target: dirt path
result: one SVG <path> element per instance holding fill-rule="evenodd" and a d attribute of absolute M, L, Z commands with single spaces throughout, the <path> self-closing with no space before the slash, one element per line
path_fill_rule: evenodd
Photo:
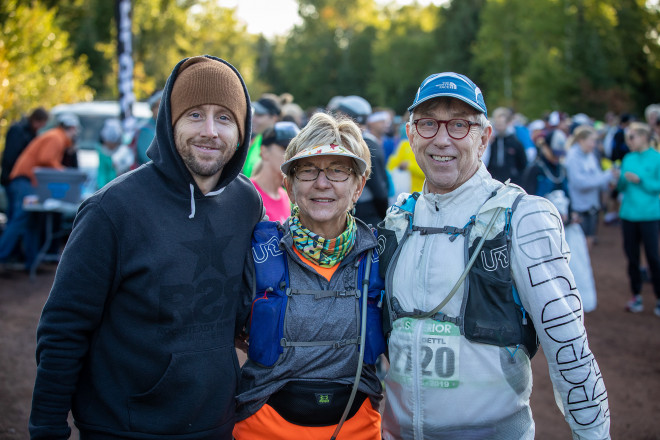
<path fill-rule="evenodd" d="M 600 227 L 599 244 L 595 247 L 592 258 L 598 293 L 598 309 L 586 315 L 585 322 L 592 350 L 602 371 L 608 391 L 613 439 L 660 440 L 660 318 L 654 316 L 651 305 L 655 301 L 649 284 L 645 284 L 643 294 L 647 307 L 641 314 L 635 315 L 624 312 L 623 306 L 628 297 L 628 286 L 618 227 Z M 30 409 L 32 388 L 36 370 L 34 355 L 36 325 L 55 273 L 55 266 L 44 265 L 34 283 L 26 275 L 17 273 L 10 278 L 0 278 L 0 439 L 28 439 L 27 424 Z M 544 357 L 540 351 L 533 360 L 534 376 L 534 387 L 532 395 L 532 406 L 536 423 L 536 438 L 544 440 L 565 440 L 571 438 L 569 429 L 555 403 Z"/>
<path fill-rule="evenodd" d="M 650 284 L 645 284 L 643 291 L 646 308 L 641 314 L 632 314 L 624 311 L 625 302 L 629 299 L 629 289 L 619 227 L 601 226 L 599 232 L 599 240 L 592 253 L 592 264 L 596 281 L 598 300 L 598 308 L 585 316 L 585 324 L 588 334 L 590 347 L 596 358 L 603 375 L 608 394 L 611 419 L 611 435 L 613 439 L 650 440 L 660 438 L 660 319 L 653 314 L 655 299 Z M 571 439 L 570 431 L 554 401 L 545 358 L 542 354 L 533 358 L 534 386 L 531 401 L 537 428 L 536 438 L 546 440 Z"/>

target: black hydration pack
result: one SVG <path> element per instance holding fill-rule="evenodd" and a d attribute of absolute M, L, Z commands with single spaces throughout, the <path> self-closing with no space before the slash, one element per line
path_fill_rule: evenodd
<path fill-rule="evenodd" d="M 401 206 L 395 205 L 394 209 L 400 210 L 408 219 L 408 225 L 399 242 L 396 231 L 386 228 L 384 221 L 378 224 L 380 264 L 381 276 L 385 279 L 384 316 L 383 322 L 385 334 L 389 335 L 395 320 L 403 317 L 422 318 L 429 317 L 438 321 L 452 322 L 458 326 L 462 335 L 471 341 L 489 344 L 502 347 L 523 346 L 530 359 L 537 352 L 539 343 L 535 329 L 520 301 L 511 273 L 510 264 L 511 238 L 511 217 L 518 203 L 526 193 L 519 188 L 519 193 L 510 207 L 503 209 L 505 217 L 505 227 L 493 237 L 484 241 L 482 236 L 470 241 L 470 235 L 477 219 L 482 214 L 481 210 L 470 218 L 469 222 L 463 227 L 448 226 L 437 228 L 419 226 L 414 224 L 414 208 L 420 193 L 411 194 Z M 467 293 L 464 297 L 461 316 L 451 317 L 439 311 L 425 313 L 419 310 L 409 311 L 403 310 L 393 293 L 393 281 L 394 271 L 402 246 L 413 233 L 424 235 L 443 233 L 449 234 L 451 242 L 461 235 L 465 237 L 467 275 L 464 279 Z M 490 199 L 498 195 L 496 191 L 491 194 Z M 463 281 L 460 279 L 454 289 Z M 469 262 L 475 257 L 471 267 Z M 500 214 L 499 209 L 493 217 Z"/>

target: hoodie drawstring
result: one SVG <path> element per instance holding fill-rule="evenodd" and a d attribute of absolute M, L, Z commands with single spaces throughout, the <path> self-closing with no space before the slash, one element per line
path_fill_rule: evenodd
<path fill-rule="evenodd" d="M 194 198 L 195 186 L 191 183 L 188 185 L 190 186 L 191 200 L 191 212 L 189 216 L 189 219 L 193 219 L 195 216 L 196 211 L 195 196 Z M 225 190 L 225 186 L 215 191 L 210 192 L 205 195 L 206 197 L 215 196 L 220 194 Z"/>
<path fill-rule="evenodd" d="M 189 215 L 189 219 L 191 219 L 195 217 L 196 205 L 195 206 L 194 191 L 194 185 L 192 184 L 190 184 L 191 202 L 191 214 Z"/>

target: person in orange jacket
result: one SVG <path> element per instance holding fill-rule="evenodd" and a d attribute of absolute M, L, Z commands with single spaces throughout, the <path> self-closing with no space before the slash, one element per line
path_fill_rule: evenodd
<path fill-rule="evenodd" d="M 30 212 L 23 210 L 23 201 L 26 196 L 35 195 L 36 180 L 34 172 L 35 168 L 40 167 L 63 169 L 62 161 L 66 152 L 74 146 L 80 125 L 79 119 L 75 114 L 64 113 L 58 116 L 58 125 L 35 138 L 20 155 L 10 175 L 8 190 L 12 204 L 12 216 L 9 220 L 0 239 L 0 264 L 4 265 L 21 238 L 23 238 L 25 251 L 25 261 L 26 269 L 30 268 L 38 252 L 39 240 L 39 230 L 30 220 Z"/>

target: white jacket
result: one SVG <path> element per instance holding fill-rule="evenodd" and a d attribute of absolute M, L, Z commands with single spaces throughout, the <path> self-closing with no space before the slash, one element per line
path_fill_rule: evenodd
<path fill-rule="evenodd" d="M 490 440 L 534 439 L 534 428 L 529 401 L 532 388 L 531 362 L 524 351 L 515 347 L 500 347 L 467 341 L 453 324 L 426 319 L 401 318 L 396 321 L 389 342 L 390 369 L 386 378 L 387 400 L 382 422 L 384 439 L 436 439 L 481 438 Z M 588 346 L 580 297 L 568 264 L 570 252 L 564 238 L 562 222 L 554 206 L 544 198 L 525 195 L 513 212 L 511 256 L 499 256 L 498 264 L 510 265 L 519 296 L 536 329 L 548 364 L 557 402 L 572 430 L 574 439 L 609 439 L 609 411 L 606 389 L 596 361 Z M 465 268 L 465 236 L 460 236 L 452 242 L 447 234 L 421 235 L 415 231 L 404 244 L 395 269 L 392 293 L 405 311 L 430 311 L 443 300 Z M 448 194 L 423 194 L 415 204 L 414 225 L 440 228 L 447 226 L 463 227 L 502 183 L 493 180 L 483 164 L 476 174 L 458 189 Z M 462 287 L 441 312 L 451 316 L 460 316 L 465 292 Z M 487 204 L 510 207 L 512 201 L 510 192 L 503 190 Z M 481 236 L 492 214 L 479 217 L 471 237 Z M 487 238 L 502 232 L 505 217 L 501 214 Z"/>

